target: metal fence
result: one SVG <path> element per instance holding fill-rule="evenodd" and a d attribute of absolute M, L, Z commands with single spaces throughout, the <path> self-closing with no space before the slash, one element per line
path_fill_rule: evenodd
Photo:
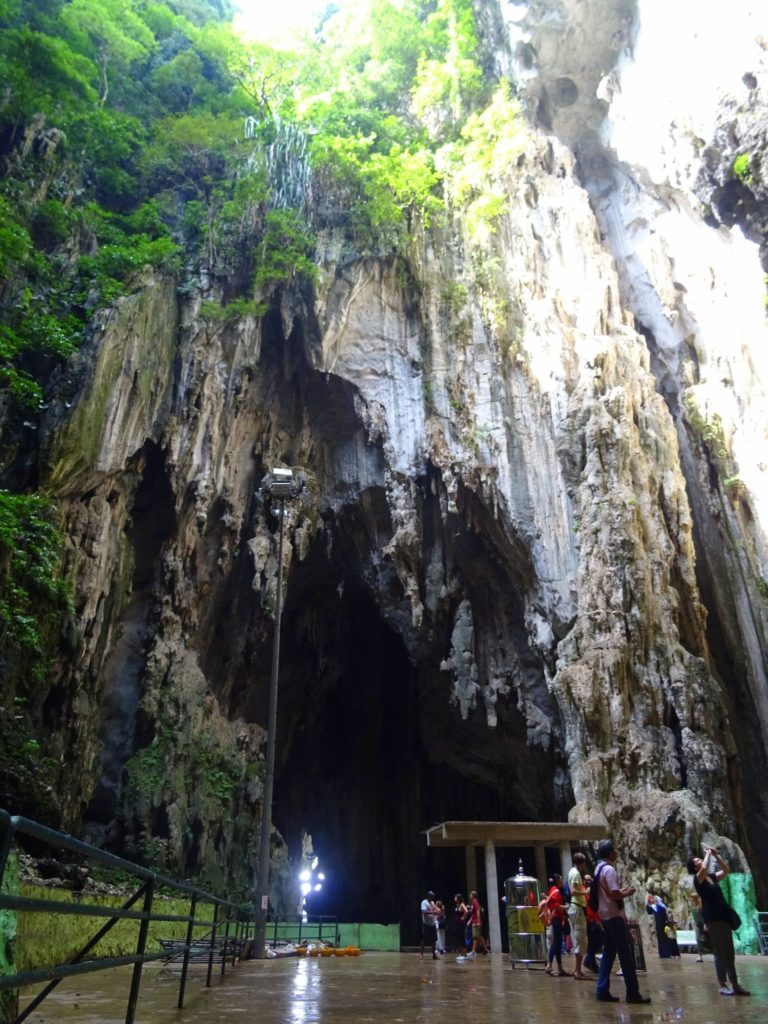
<path fill-rule="evenodd" d="M 13 1024 L 21 1024 L 64 978 L 121 966 L 133 965 L 126 1006 L 126 1024 L 134 1024 L 144 963 L 169 959 L 169 951 L 147 952 L 149 926 L 153 922 L 167 922 L 185 930 L 185 940 L 175 943 L 175 957 L 181 964 L 177 1006 L 182 1009 L 190 961 L 194 954 L 198 960 L 201 946 L 208 948 L 206 984 L 210 987 L 214 963 L 220 963 L 220 973 L 224 975 L 227 964 L 247 955 L 252 945 L 255 921 L 253 908 L 219 898 L 193 885 L 166 877 L 72 837 L 20 816 L 12 816 L 0 808 L 0 909 L 20 913 L 40 913 L 50 915 L 76 915 L 108 919 L 68 962 L 9 974 L 0 978 L 0 993 L 12 993 L 25 986 L 49 982 L 21 1012 L 12 1018 Z M 9 891 L 5 881 L 7 865 L 18 835 L 47 844 L 53 851 L 66 851 L 81 858 L 90 865 L 97 864 L 129 876 L 139 887 L 119 906 L 106 906 L 88 902 L 83 898 L 68 902 L 23 896 Z M 108 957 L 95 955 L 95 948 L 117 923 L 126 920 L 139 922 L 135 953 L 126 956 Z M 189 901 L 189 913 L 185 915 L 158 912 L 156 900 L 158 888 Z M 199 937 L 200 928 L 207 930 L 204 938 Z M 208 916 L 200 916 L 204 907 Z"/>
<path fill-rule="evenodd" d="M 276 949 L 281 944 L 287 943 L 297 946 L 307 943 L 316 942 L 336 946 L 339 942 L 338 918 L 334 916 L 304 916 L 299 914 L 279 917 L 270 913 L 267 917 L 266 939 L 268 948 Z"/>

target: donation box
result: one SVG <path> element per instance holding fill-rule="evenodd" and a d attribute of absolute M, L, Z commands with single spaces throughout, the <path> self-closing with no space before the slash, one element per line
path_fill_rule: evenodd
<path fill-rule="evenodd" d="M 512 963 L 528 964 L 545 963 L 547 958 L 546 938 L 544 925 L 538 917 L 538 906 L 540 898 L 540 887 L 537 879 L 524 874 L 521 861 L 518 874 L 505 880 L 505 890 L 508 932 L 509 954 Z"/>

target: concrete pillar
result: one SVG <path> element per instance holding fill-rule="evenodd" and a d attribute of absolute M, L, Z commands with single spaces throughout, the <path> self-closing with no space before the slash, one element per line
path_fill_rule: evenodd
<path fill-rule="evenodd" d="M 467 888 L 465 895 L 468 898 L 470 890 L 477 890 L 477 874 L 475 848 L 472 844 L 464 847 L 465 853 L 465 857 Z"/>
<path fill-rule="evenodd" d="M 541 896 L 545 895 L 548 891 L 548 887 L 547 883 L 548 879 L 546 866 L 546 862 L 544 846 L 539 843 L 535 845 L 535 875 L 539 881 L 541 889 Z"/>
<path fill-rule="evenodd" d="M 488 915 L 490 946 L 493 954 L 501 954 L 502 947 L 499 906 L 500 902 L 495 849 L 495 845 L 490 841 L 486 841 L 484 845 L 486 884 L 486 904 Z"/>
<path fill-rule="evenodd" d="M 572 866 L 572 862 L 570 842 L 565 840 L 560 842 L 560 849 L 561 871 L 564 880 L 567 879 L 567 876 Z"/>

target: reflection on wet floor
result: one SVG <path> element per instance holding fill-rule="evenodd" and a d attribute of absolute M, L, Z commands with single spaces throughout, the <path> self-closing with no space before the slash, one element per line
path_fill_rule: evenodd
<path fill-rule="evenodd" d="M 649 971 L 640 974 L 641 989 L 653 999 L 651 1006 L 597 1003 L 592 982 L 546 976 L 541 969 L 514 968 L 506 959 L 491 956 L 458 964 L 452 954 L 434 962 L 414 954 L 368 953 L 358 958 L 283 959 L 246 962 L 228 971 L 223 979 L 216 975 L 209 990 L 199 974 L 188 982 L 184 1010 L 177 1009 L 178 980 L 146 969 L 135 1024 L 214 1024 L 254 1018 L 260 1024 L 313 1024 L 317 1022 L 375 1022 L 379 1024 L 436 1024 L 436 1019 L 491 1022 L 509 1020 L 519 1024 L 557 1024 L 577 1020 L 581 1024 L 656 1024 L 679 1021 L 694 1024 L 762 1024 L 768 1017 L 768 957 L 737 957 L 740 982 L 753 993 L 751 997 L 720 997 L 710 956 L 700 965 L 689 955 L 681 961 L 649 961 Z M 66 981 L 27 1019 L 34 1024 L 124 1024 L 131 972 L 122 969 Z M 612 983 L 613 994 L 624 997 L 623 981 L 617 976 Z"/>

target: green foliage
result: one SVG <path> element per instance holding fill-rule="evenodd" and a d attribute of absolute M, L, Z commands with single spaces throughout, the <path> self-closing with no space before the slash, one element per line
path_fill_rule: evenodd
<path fill-rule="evenodd" d="M 147 810 L 153 806 L 152 798 L 164 778 L 166 755 L 163 744 L 157 742 L 138 751 L 124 765 L 127 792 L 131 803 L 141 809 Z"/>
<path fill-rule="evenodd" d="M 470 232 L 476 238 L 482 238 L 493 231 L 493 223 L 506 209 L 505 177 L 524 150 L 526 135 L 520 113 L 520 103 L 511 96 L 508 82 L 503 82 L 496 90 L 488 106 L 468 118 L 461 131 L 460 139 L 441 148 L 437 163 L 449 176 L 452 194 L 456 204 L 467 205 L 467 216 Z"/>
<path fill-rule="evenodd" d="M 97 95 L 91 81 L 94 76 L 94 68 L 89 60 L 72 49 L 65 40 L 23 26 L 0 31 L 0 64 L 3 68 L 3 99 L 2 120 L 10 122 L 23 122 L 38 114 L 58 116 L 83 104 L 94 102 Z M 34 74 L 30 74 L 31 67 L 35 69 Z"/>
<path fill-rule="evenodd" d="M 296 275 L 303 275 L 313 282 L 317 274 L 317 269 L 310 256 L 313 241 L 297 213 L 292 210 L 275 210 L 267 213 L 264 234 L 257 260 L 257 268 L 254 280 L 256 287 L 263 290 L 268 290 L 281 283 L 292 280 Z"/>
<path fill-rule="evenodd" d="M 123 0 L 71 0 L 61 11 L 61 22 L 64 35 L 76 51 L 89 57 L 98 69 L 99 75 L 98 85 L 101 105 L 105 103 L 109 94 L 111 77 L 117 79 L 128 74 L 132 64 L 147 56 L 156 44 L 153 35 L 134 9 L 134 4 Z"/>
<path fill-rule="evenodd" d="M 239 298 L 222 305 L 209 300 L 202 303 L 200 311 L 201 316 L 213 323 L 224 325 L 230 324 L 247 317 L 258 319 L 264 316 L 268 309 L 267 304 L 246 298 Z"/>
<path fill-rule="evenodd" d="M 69 608 L 69 588 L 61 578 L 59 570 L 61 537 L 55 522 L 55 508 L 51 502 L 37 495 L 18 495 L 0 489 L 0 653 L 13 645 L 22 648 L 30 659 L 34 675 L 41 673 L 47 661 L 48 619 L 51 615 L 59 616 Z"/>
<path fill-rule="evenodd" d="M 33 813 L 41 819 L 56 824 L 58 815 L 53 790 L 54 764 L 42 755 L 41 746 L 35 735 L 32 695 L 45 686 L 71 604 L 70 592 L 60 573 L 61 538 L 55 523 L 55 510 L 51 503 L 37 495 L 22 495 L 0 490 L 0 669 L 0 801 L 14 812 Z"/>
<path fill-rule="evenodd" d="M 73 295 L 79 303 L 94 302 L 94 295 L 100 303 L 107 304 L 126 291 L 126 284 L 136 272 L 147 266 L 172 272 L 178 270 L 180 246 L 171 239 L 160 216 L 157 201 L 150 201 L 131 214 L 125 215 L 109 213 L 95 203 L 86 204 L 81 213 L 82 227 L 100 243 L 93 255 L 81 256 L 77 263 L 77 285 Z"/>
<path fill-rule="evenodd" d="M 10 204 L 0 195 L 0 281 L 6 278 L 16 269 L 20 269 L 26 262 L 32 250 L 32 244 L 29 233 L 25 227 L 17 221 Z"/>
<path fill-rule="evenodd" d="M 748 184 L 752 183 L 752 176 L 750 173 L 750 164 L 751 162 L 749 154 L 743 153 L 736 157 L 733 163 L 733 174 L 742 181 Z"/>
<path fill-rule="evenodd" d="M 477 47 L 473 4 L 464 0 L 440 0 L 424 22 L 428 46 L 420 57 L 412 98 L 413 111 L 423 120 L 432 122 L 432 135 L 439 124 L 441 136 L 460 126 L 466 113 L 481 100 L 484 88 L 483 74 L 475 59 Z"/>
<path fill-rule="evenodd" d="M 60 200 L 53 198 L 49 198 L 36 208 L 32 217 L 31 232 L 35 243 L 40 249 L 48 250 L 64 244 L 69 237 L 72 229 L 73 218 L 70 210 Z"/>
<path fill-rule="evenodd" d="M 323 27 L 323 45 L 313 59 L 326 58 L 321 70 L 305 71 L 296 102 L 297 116 L 305 122 L 312 137 L 311 158 L 320 186 L 342 198 L 354 231 L 396 229 L 401 240 L 414 212 L 426 222 L 443 207 L 443 184 L 456 205 L 466 209 L 471 232 L 480 240 L 492 231 L 495 219 L 505 210 L 504 176 L 525 145 L 519 106 L 505 82 L 492 91 L 476 60 L 478 44 L 472 0 L 437 0 L 433 5 L 410 0 L 396 4 L 388 0 L 357 0 L 329 19 Z"/>
<path fill-rule="evenodd" d="M 238 145 L 242 137 L 242 119 L 229 114 L 220 115 L 209 111 L 200 111 L 162 120 L 155 125 L 153 141 L 146 147 L 142 155 L 142 170 L 154 188 L 180 188 L 196 196 L 208 195 L 213 191 L 216 181 L 225 180 L 234 173 L 242 153 L 238 153 Z"/>

